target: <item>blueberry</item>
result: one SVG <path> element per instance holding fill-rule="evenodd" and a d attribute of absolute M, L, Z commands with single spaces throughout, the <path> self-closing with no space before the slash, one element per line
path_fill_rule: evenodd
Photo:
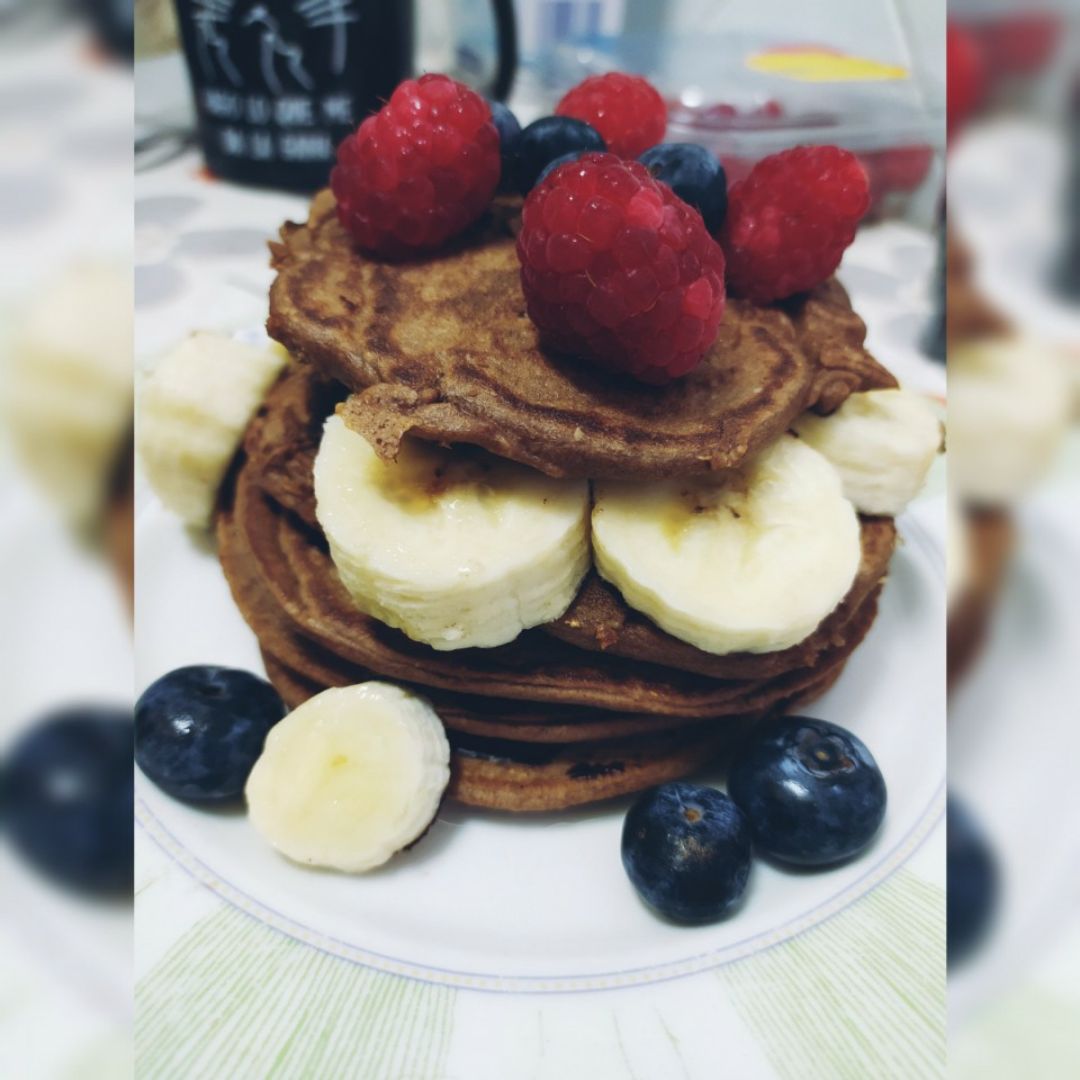
<path fill-rule="evenodd" d="M 160 678 L 145 690 L 135 706 L 135 758 L 143 772 L 163 790 L 179 798 L 201 801 L 230 799 L 241 794 L 250 772 L 261 753 L 267 733 L 283 716 L 286 708 L 277 692 L 268 682 L 245 671 L 207 665 L 180 668 Z"/>
<path fill-rule="evenodd" d="M 561 165 L 573 162 L 578 160 L 585 154 L 592 151 L 575 150 L 559 156 L 546 165 L 539 175 L 534 186 L 538 186 L 547 176 Z"/>
<path fill-rule="evenodd" d="M 639 159 L 654 177 L 666 184 L 685 202 L 699 210 L 710 234 L 716 232 L 723 222 L 727 208 L 727 180 L 724 170 L 715 156 L 701 146 L 685 143 L 665 143 L 653 147 L 643 153 Z"/>
<path fill-rule="evenodd" d="M 544 167 L 556 158 L 575 151 L 603 151 L 607 148 L 602 137 L 591 125 L 572 117 L 550 116 L 535 120 L 523 130 L 518 145 L 516 168 L 517 187 L 521 194 L 527 194 L 535 184 Z"/>
<path fill-rule="evenodd" d="M 3 820 L 16 849 L 43 874 L 71 888 L 97 894 L 129 893 L 133 875 L 132 831 L 133 805 L 132 749 L 132 719 L 130 709 L 69 708 L 45 718 L 17 740 L 9 754 L 0 781 Z"/>
<path fill-rule="evenodd" d="M 865 745 L 854 734 L 830 722 L 802 717 L 785 717 L 764 723 L 754 730 L 729 767 L 728 792 L 750 820 L 756 848 L 779 860 L 807 866 L 821 866 L 844 860 L 863 850 L 878 831 L 886 810 L 886 787 L 879 768 Z"/>
<path fill-rule="evenodd" d="M 512 111 L 504 103 L 489 101 L 492 118 L 499 135 L 502 167 L 499 190 L 514 190 L 514 170 L 518 145 L 522 131 L 520 123 Z"/>
<path fill-rule="evenodd" d="M 741 899 L 747 883 L 751 862 L 751 833 L 745 816 L 729 797 L 712 788 L 676 781 L 653 789 L 641 796 L 630 809 L 624 823 L 621 846 L 623 866 L 642 900 L 659 913 L 680 922 L 704 922 L 717 920 L 730 912 Z"/>
<path fill-rule="evenodd" d="M 997 906 L 999 879 L 996 860 L 982 832 L 964 805 L 951 796 L 947 805 L 947 960 L 950 968 L 965 961 L 984 940 Z"/>

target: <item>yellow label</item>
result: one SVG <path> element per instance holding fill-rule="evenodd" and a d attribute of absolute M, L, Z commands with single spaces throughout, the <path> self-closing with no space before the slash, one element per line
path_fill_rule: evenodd
<path fill-rule="evenodd" d="M 745 63 L 750 70 L 805 82 L 879 81 L 908 79 L 908 69 L 864 58 L 851 56 L 821 48 L 806 47 L 795 49 L 767 51 L 750 56 Z"/>

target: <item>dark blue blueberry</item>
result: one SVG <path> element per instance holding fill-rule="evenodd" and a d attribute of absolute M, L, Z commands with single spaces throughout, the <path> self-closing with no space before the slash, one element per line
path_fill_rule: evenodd
<path fill-rule="evenodd" d="M 780 860 L 801 865 L 816 866 L 832 864 L 857 854 L 869 844 L 881 825 L 886 810 L 886 786 L 876 762 L 862 741 L 846 729 L 825 721 L 802 717 L 784 717 L 762 724 L 754 730 L 729 767 L 728 792 L 750 820 L 756 849 Z"/>
<path fill-rule="evenodd" d="M 73 889 L 98 894 L 130 893 L 133 875 L 132 832 L 133 824 L 132 721 L 130 709 L 71 708 L 50 716 L 25 733 L 11 749 L 0 780 L 3 819 L 15 848 L 43 874 Z"/>
<path fill-rule="evenodd" d="M 947 959 L 950 967 L 965 961 L 984 940 L 996 910 L 999 890 L 999 877 L 996 860 L 982 832 L 964 805 L 950 796 L 947 806 Z"/>
<path fill-rule="evenodd" d="M 494 123 L 499 135 L 501 160 L 502 165 L 499 189 L 505 191 L 515 190 L 514 171 L 518 145 L 522 131 L 520 123 L 512 111 L 504 103 L 491 101 L 489 103 Z"/>
<path fill-rule="evenodd" d="M 559 156 L 546 165 L 537 178 L 535 186 L 538 186 L 547 176 L 561 165 L 577 161 L 584 154 L 591 151 L 576 150 Z"/>
<path fill-rule="evenodd" d="M 285 707 L 276 690 L 266 681 L 244 671 L 208 665 L 179 668 L 157 680 L 143 692 L 135 707 L 135 759 L 144 773 L 162 789 L 175 797 L 200 801 L 229 799 L 241 794 L 249 774 L 262 751 L 267 733 L 285 715 Z"/>
<path fill-rule="evenodd" d="M 665 143 L 653 147 L 643 153 L 639 159 L 654 177 L 666 184 L 685 202 L 699 210 L 709 233 L 715 233 L 723 222 L 727 208 L 727 180 L 724 170 L 716 157 L 701 146 L 684 143 Z"/>
<path fill-rule="evenodd" d="M 715 789 L 686 782 L 672 782 L 646 792 L 631 806 L 624 823 L 621 849 L 624 868 L 642 900 L 659 913 L 680 922 L 704 922 L 717 920 L 730 912 L 739 902 L 746 887 L 751 865 L 751 835 L 747 819 L 730 798 Z"/>
<path fill-rule="evenodd" d="M 604 151 L 606 146 L 602 137 L 591 125 L 575 118 L 558 116 L 549 116 L 534 121 L 523 130 L 518 145 L 516 169 L 517 190 L 524 195 L 531 190 L 544 168 L 555 159 L 575 151 Z"/>

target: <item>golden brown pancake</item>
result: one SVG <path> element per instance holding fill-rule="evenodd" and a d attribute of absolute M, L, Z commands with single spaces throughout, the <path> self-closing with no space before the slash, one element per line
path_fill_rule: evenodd
<path fill-rule="evenodd" d="M 969 668 L 982 647 L 1016 542 L 1016 525 L 1008 509 L 967 507 L 963 510 L 965 521 L 965 534 L 968 545 L 968 578 L 958 596 L 950 604 L 948 615 L 947 654 L 948 681 L 952 687 Z"/>
<path fill-rule="evenodd" d="M 969 250 L 954 231 L 950 230 L 946 239 L 946 340 L 949 347 L 974 341 L 1004 336 L 1013 332 L 1011 324 L 985 297 L 975 281 L 973 261 Z"/>
<path fill-rule="evenodd" d="M 606 710 L 467 694 L 414 684 L 413 689 L 434 701 L 448 728 L 464 733 L 530 742 L 578 742 L 657 732 L 700 723 L 699 719 L 660 715 L 637 715 Z M 352 685 L 383 675 L 339 656 L 304 635 L 258 577 L 233 569 L 229 579 L 243 614 L 259 638 L 263 653 L 320 689 Z M 849 650 L 841 646 L 818 665 L 814 672 L 798 682 L 790 693 L 771 696 L 764 704 L 759 683 L 746 684 L 756 706 L 747 705 L 747 714 L 766 711 L 815 691 L 823 679 L 837 675 L 844 665 Z M 877 597 L 876 591 L 858 612 L 852 629 L 861 637 L 874 619 Z M 730 712 L 716 718 L 732 723 Z"/>
<path fill-rule="evenodd" d="M 319 537 L 265 497 L 242 465 L 236 473 L 233 496 L 218 516 L 219 555 L 238 607 L 266 645 L 267 626 L 285 614 L 294 632 L 314 647 L 306 662 L 339 660 L 364 674 L 372 671 L 384 678 L 465 694 L 665 716 L 700 718 L 756 713 L 800 692 L 826 670 L 842 664 L 867 631 L 877 609 L 874 593 L 844 629 L 841 643 L 823 652 L 812 666 L 794 669 L 767 680 L 721 680 L 576 649 L 537 630 L 524 633 L 513 643 L 497 648 L 438 652 L 359 612 L 338 579 L 332 563 Z M 317 670 L 319 682 L 332 680 L 329 667 Z M 281 648 L 269 650 L 283 657 Z"/>
<path fill-rule="evenodd" d="M 453 726 L 448 731 L 452 749 L 449 796 L 470 806 L 521 812 L 566 809 L 641 790 L 700 770 L 730 746 L 755 718 L 749 716 L 720 726 L 701 724 L 660 733 L 584 742 L 527 744 L 504 738 L 479 738 Z M 326 688 L 302 675 L 272 655 L 263 652 L 268 676 L 291 708 Z M 838 677 L 839 669 L 825 675 L 799 698 L 783 703 L 778 709 L 786 709 L 824 693 Z M 437 699 L 432 702 L 443 720 L 452 723 L 455 715 Z M 556 728 L 561 710 L 551 717 L 551 726 Z"/>
<path fill-rule="evenodd" d="M 545 351 L 525 311 L 513 234 L 520 203 L 502 200 L 473 230 L 439 252 L 414 261 L 388 262 L 359 254 L 336 219 L 334 197 L 325 190 L 315 196 L 306 225 L 287 223 L 272 250 L 277 276 L 271 289 L 268 331 L 294 355 L 356 392 L 343 411 L 347 423 L 366 437 L 381 456 L 392 459 L 406 433 L 443 443 L 471 443 L 554 476 L 601 478 L 689 476 L 735 466 L 749 454 L 773 442 L 803 409 L 835 410 L 851 391 L 896 385 L 894 378 L 863 349 L 865 327 L 835 279 L 782 305 L 761 306 L 730 300 L 716 341 L 699 367 L 686 377 L 659 388 L 598 372 L 582 361 Z"/>
<path fill-rule="evenodd" d="M 697 727 L 652 736 L 623 738 L 593 743 L 557 744 L 515 744 L 501 740 L 470 737 L 451 732 L 451 777 L 447 795 L 465 805 L 515 812 L 538 812 L 568 809 L 649 788 L 703 768 L 729 745 L 737 732 Z M 302 702 L 322 689 L 268 655 L 265 661 L 269 677 L 287 702 Z"/>
<path fill-rule="evenodd" d="M 561 618 L 539 629 L 577 648 L 723 679 L 763 679 L 812 665 L 825 650 L 843 644 L 845 625 L 886 575 L 897 535 L 891 518 L 865 518 L 861 519 L 862 559 L 857 577 L 844 601 L 809 638 L 786 650 L 762 654 L 740 653 L 718 656 L 704 652 L 665 633 L 650 620 L 627 606 L 616 590 L 591 571 L 570 608 Z M 305 366 L 291 367 L 270 392 L 259 414 L 250 426 L 245 441 L 245 475 L 278 505 L 297 514 L 306 523 L 317 529 L 312 468 L 322 430 L 322 418 L 334 405 L 334 388 Z M 295 551 L 295 562 L 326 563 L 319 551 L 306 553 Z M 297 542 L 305 546 L 310 539 L 301 528 L 299 540 L 286 538 L 284 542 L 292 551 Z M 346 618 L 351 625 L 355 619 L 355 605 L 350 603 Z M 324 571 L 316 564 L 306 574 L 318 578 Z M 340 645 L 333 637 L 326 642 L 331 649 Z"/>
<path fill-rule="evenodd" d="M 591 571 L 572 604 L 561 618 L 543 627 L 544 631 L 576 647 L 722 679 L 767 679 L 795 669 L 813 666 L 821 655 L 845 641 L 849 624 L 885 579 L 896 542 L 896 526 L 891 518 L 860 517 L 862 556 L 857 576 L 844 600 L 809 637 L 787 649 L 765 653 L 709 654 L 664 632 L 644 615 L 629 607 L 615 588 Z"/>

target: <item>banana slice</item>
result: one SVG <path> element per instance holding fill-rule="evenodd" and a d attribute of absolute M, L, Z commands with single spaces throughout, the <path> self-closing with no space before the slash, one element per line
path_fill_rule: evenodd
<path fill-rule="evenodd" d="M 449 779 L 449 745 L 441 721 L 425 700 L 389 683 L 369 682 L 357 685 L 325 690 L 291 712 L 270 731 L 262 754 L 250 774 L 245 790 L 251 820 L 257 830 L 281 853 L 298 863 L 356 873 L 377 867 L 418 838 L 432 822 Z"/>
<path fill-rule="evenodd" d="M 1006 337 L 957 345 L 949 352 L 949 485 L 960 499 L 993 506 L 1008 505 L 1030 492 L 1050 469 L 1067 435 L 1071 409 L 1070 390 L 1064 359 L 1058 349 L 1029 339 Z"/>
<path fill-rule="evenodd" d="M 130 273 L 113 264 L 92 262 L 72 266 L 32 295 L 23 311 L 13 321 L 11 339 L 1 353 L 0 390 L 3 394 L 2 420 L 28 473 L 74 525 L 91 523 L 104 508 L 109 481 L 118 462 L 130 425 L 133 391 L 132 368 L 132 290 Z"/>
<path fill-rule="evenodd" d="M 600 574 L 618 588 L 629 605 L 645 614 L 672 635 L 709 653 L 766 652 L 787 648 L 806 638 L 843 598 L 853 581 L 860 562 L 860 529 L 854 508 L 843 496 L 839 474 L 822 455 L 793 436 L 787 435 L 738 470 L 712 478 L 648 483 L 596 482 L 592 520 L 595 561 Z"/>
<path fill-rule="evenodd" d="M 342 582 L 361 610 L 438 650 L 497 646 L 513 640 L 524 629 L 554 620 L 568 608 L 589 566 L 588 482 L 556 480 L 519 465 L 483 454 L 443 448 L 417 440 L 405 441 L 394 464 L 381 461 L 364 438 L 334 416 L 327 421 L 314 469 L 317 514 Z"/>
<path fill-rule="evenodd" d="M 899 389 L 885 389 L 852 394 L 836 412 L 826 417 L 805 412 L 792 426 L 801 439 L 823 454 L 840 473 L 845 495 L 859 511 L 868 514 L 895 515 L 901 513 L 922 488 L 931 465 L 942 444 L 942 426 L 931 405 L 922 395 Z"/>
<path fill-rule="evenodd" d="M 138 451 L 150 484 L 163 503 L 190 525 L 204 527 L 209 524 L 219 487 L 248 424 L 288 358 L 281 346 L 257 347 L 225 336 L 205 332 L 192 335 L 162 359 L 146 382 L 140 395 L 136 437 Z"/>

